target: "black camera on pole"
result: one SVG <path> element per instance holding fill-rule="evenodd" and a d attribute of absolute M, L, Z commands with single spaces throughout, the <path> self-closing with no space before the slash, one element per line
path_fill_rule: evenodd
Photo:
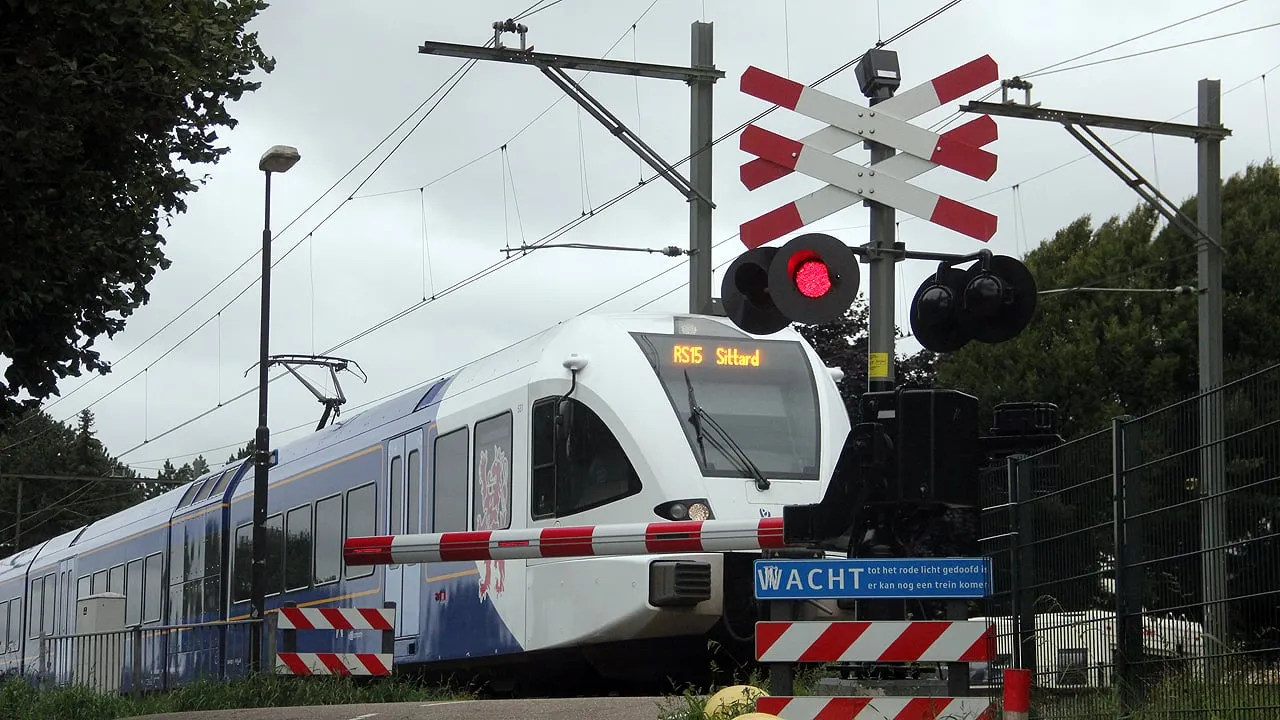
<path fill-rule="evenodd" d="M 819 323 L 837 319 L 852 305 L 859 288 L 859 269 L 852 249 L 832 236 L 819 233 L 808 233 L 794 238 L 780 247 L 760 247 L 743 253 L 728 268 L 722 282 L 721 296 L 726 314 L 736 326 L 749 333 L 764 335 L 778 332 L 793 322 Z"/>

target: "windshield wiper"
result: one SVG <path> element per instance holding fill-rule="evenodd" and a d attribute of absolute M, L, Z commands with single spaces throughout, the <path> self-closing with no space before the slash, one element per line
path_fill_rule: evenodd
<path fill-rule="evenodd" d="M 687 370 L 683 372 L 688 392 L 688 400 L 691 413 L 689 420 L 694 427 L 697 441 L 702 452 L 704 467 L 707 463 L 704 441 L 708 442 L 739 470 L 748 474 L 755 479 L 758 490 L 768 490 L 771 484 L 742 448 L 720 424 L 704 409 L 697 403 L 694 389 Z M 732 452 L 728 450 L 714 439 L 706 436 L 702 424 L 703 420 L 715 430 Z"/>

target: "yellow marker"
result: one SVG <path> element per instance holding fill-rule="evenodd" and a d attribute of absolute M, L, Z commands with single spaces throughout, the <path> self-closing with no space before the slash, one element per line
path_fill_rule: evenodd
<path fill-rule="evenodd" d="M 879 353 L 869 353 L 868 377 L 872 378 L 889 378 L 889 354 L 881 352 Z"/>

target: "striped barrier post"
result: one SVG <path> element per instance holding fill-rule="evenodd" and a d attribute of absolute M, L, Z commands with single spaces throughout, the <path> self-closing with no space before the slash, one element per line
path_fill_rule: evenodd
<path fill-rule="evenodd" d="M 771 695 L 757 698 L 755 710 L 788 720 L 932 720 L 939 718 L 963 718 L 967 720 L 995 720 L 995 707 L 989 697 L 967 697 L 967 662 L 990 662 L 995 654 L 995 623 L 965 620 L 879 621 L 760 620 L 756 623 L 755 658 L 771 665 Z M 908 597 L 955 600 L 985 597 L 990 593 L 990 561 L 984 558 L 818 559 L 759 559 L 755 561 L 755 598 L 772 606 L 821 599 L 884 599 Z M 950 671 L 966 673 L 965 677 L 949 679 L 949 697 L 868 697 L 794 696 L 792 663 L 851 663 L 960 663 Z"/>
<path fill-rule="evenodd" d="M 1031 671 L 1027 669 L 1004 669 L 1003 674 L 1003 720 L 1028 720 L 1029 716 L 1031 678 Z"/>
<path fill-rule="evenodd" d="M 275 611 L 277 628 L 282 631 L 281 651 L 276 653 L 275 668 L 277 673 L 291 675 L 335 675 L 390 676 L 393 663 L 395 608 L 388 602 L 389 608 L 299 608 L 289 605 Z M 297 631 L 373 630 L 381 633 L 381 653 L 339 653 L 329 652 L 307 653 L 297 651 Z"/>

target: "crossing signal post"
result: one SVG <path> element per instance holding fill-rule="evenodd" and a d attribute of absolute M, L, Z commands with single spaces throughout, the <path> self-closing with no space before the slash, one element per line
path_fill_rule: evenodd
<path fill-rule="evenodd" d="M 837 320 L 852 305 L 861 284 L 859 260 L 869 265 L 868 387 L 822 503 L 784 509 L 786 541 L 845 551 L 850 558 L 973 557 L 978 556 L 979 470 L 984 461 L 975 397 L 952 390 L 903 390 L 894 388 L 894 265 L 908 259 L 938 262 L 937 270 L 917 289 L 909 311 L 912 331 L 926 350 L 952 353 L 971 342 L 1000 343 L 1016 337 L 1030 323 L 1036 307 L 1036 281 L 1021 261 L 983 249 L 959 254 L 909 251 L 895 236 L 894 212 L 901 211 L 986 243 L 998 227 L 995 215 L 911 184 L 912 179 L 939 166 L 986 181 L 996 170 L 997 156 L 983 148 L 999 135 L 994 122 L 987 114 L 941 135 L 911 124 L 912 119 L 999 79 L 997 63 L 985 55 L 917 86 L 901 90 L 897 54 L 877 47 L 864 55 L 855 72 L 868 105 L 851 102 L 751 66 L 741 76 L 741 91 L 827 125 L 797 141 L 751 124 L 741 133 L 740 148 L 757 157 L 741 165 L 741 182 L 752 191 L 795 171 L 826 183 L 822 188 L 742 224 L 740 236 L 747 249 L 726 271 L 721 288 L 725 313 L 740 329 L 753 334 L 774 334 L 792 323 L 815 324 Z M 766 244 L 861 201 L 871 209 L 871 237 L 866 245 L 852 246 L 824 233 L 805 233 L 773 248 Z M 856 606 L 860 620 L 899 621 L 905 617 L 905 599 L 843 598 Z M 953 664 L 947 677 L 951 694 L 967 695 L 967 668 Z M 967 618 L 963 601 L 947 600 L 945 608 L 929 608 L 928 617 Z M 859 144 L 871 151 L 867 165 L 837 157 L 836 153 Z"/>

